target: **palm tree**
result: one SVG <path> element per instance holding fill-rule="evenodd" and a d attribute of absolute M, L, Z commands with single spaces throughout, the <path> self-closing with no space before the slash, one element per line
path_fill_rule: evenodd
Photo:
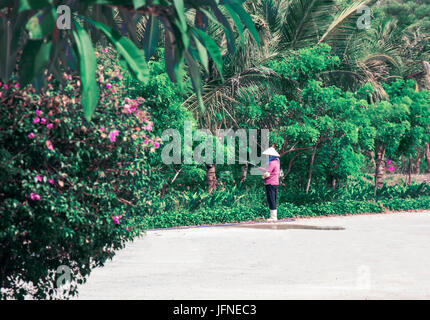
<path fill-rule="evenodd" d="M 225 51 L 223 58 L 223 66 L 224 82 L 213 67 L 203 87 L 202 98 L 205 106 L 205 110 L 200 109 L 196 94 L 191 96 L 183 103 L 196 115 L 200 125 L 212 131 L 222 126 L 229 127 L 237 126 L 235 109 L 240 104 L 246 104 L 251 101 L 261 101 L 276 93 L 282 93 L 287 85 L 297 88 L 297 84 L 289 79 L 283 79 L 271 69 L 262 66 L 267 61 L 276 57 L 289 55 L 291 51 L 324 42 L 329 43 L 333 48 L 334 52 L 343 52 L 354 33 L 360 32 L 356 27 L 357 9 L 363 5 L 369 4 L 371 0 L 357 0 L 343 7 L 335 0 L 259 0 L 245 3 L 248 12 L 252 17 L 259 34 L 260 43 L 259 47 L 248 30 L 240 30 L 236 37 L 236 50 L 232 53 Z M 226 42 L 218 26 L 213 25 L 209 30 L 212 37 L 220 43 Z M 217 120 L 217 114 L 223 114 L 222 120 Z"/>

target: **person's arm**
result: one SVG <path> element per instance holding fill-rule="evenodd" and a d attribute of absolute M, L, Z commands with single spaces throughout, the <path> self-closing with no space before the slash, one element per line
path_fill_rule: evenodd
<path fill-rule="evenodd" d="M 263 179 L 265 179 L 269 178 L 272 173 L 274 169 L 274 164 L 273 166 L 272 161 L 271 163 L 270 161 L 268 166 L 266 170 L 265 168 L 265 172 L 262 176 Z"/>

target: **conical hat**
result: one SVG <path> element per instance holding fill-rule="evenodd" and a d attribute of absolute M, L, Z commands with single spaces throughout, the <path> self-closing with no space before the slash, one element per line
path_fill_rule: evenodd
<path fill-rule="evenodd" d="M 278 157 L 280 157 L 279 153 L 272 147 L 271 147 L 267 149 L 263 152 L 263 155 L 273 156 Z"/>

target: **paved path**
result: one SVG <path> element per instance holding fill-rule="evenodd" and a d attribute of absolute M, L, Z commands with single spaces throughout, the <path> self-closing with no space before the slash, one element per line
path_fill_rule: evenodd
<path fill-rule="evenodd" d="M 430 212 L 397 213 L 304 219 L 268 226 L 256 228 L 238 227 L 210 227 L 172 230 L 150 231 L 143 237 L 132 242 L 103 267 L 94 270 L 87 283 L 80 287 L 80 299 L 404 299 L 430 299 Z M 310 227 L 337 227 L 330 230 L 316 229 Z"/>

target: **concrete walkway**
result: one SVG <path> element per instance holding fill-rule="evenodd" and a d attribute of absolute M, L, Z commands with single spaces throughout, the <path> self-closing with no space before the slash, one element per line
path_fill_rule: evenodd
<path fill-rule="evenodd" d="M 132 242 L 103 267 L 94 270 L 87 283 L 80 287 L 79 299 L 410 299 L 430 299 L 430 211 L 303 219 L 276 224 L 259 224 L 258 228 L 238 227 L 211 227 L 171 230 L 150 231 L 143 237 Z"/>

